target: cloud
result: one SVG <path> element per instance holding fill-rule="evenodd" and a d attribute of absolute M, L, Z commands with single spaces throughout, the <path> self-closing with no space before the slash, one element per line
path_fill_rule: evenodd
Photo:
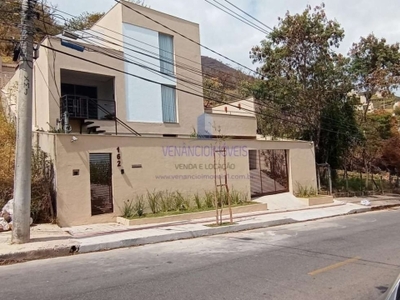
<path fill-rule="evenodd" d="M 152 8 L 178 17 L 192 21 L 200 24 L 201 43 L 233 59 L 250 68 L 254 69 L 249 56 L 249 51 L 251 47 L 258 44 L 264 38 L 264 34 L 244 24 L 207 3 L 203 0 L 144 0 Z M 343 0 L 331 0 L 325 2 L 328 18 L 337 20 L 344 27 L 346 36 L 339 51 L 346 54 L 353 42 L 357 42 L 361 36 L 365 36 L 373 32 L 379 37 L 385 37 L 389 42 L 393 43 L 400 40 L 400 28 L 398 24 L 398 0 L 380 0 L 378 5 L 376 1 L 364 0 L 355 1 Z M 249 12 L 264 23 L 272 27 L 278 25 L 278 16 L 282 17 L 288 10 L 292 13 L 299 13 L 309 4 L 313 6 L 321 4 L 322 0 L 283 0 L 279 1 L 265 0 L 229 0 L 233 3 L 244 10 Z M 108 11 L 116 2 L 112 0 L 88 0 L 82 1 L 60 0 L 53 0 L 52 3 L 57 4 L 60 9 L 77 15 L 84 11 Z M 220 57 L 202 48 L 202 54 L 226 61 Z M 227 4 L 224 0 L 218 0 L 222 3 Z M 227 62 L 235 67 L 233 63 Z"/>

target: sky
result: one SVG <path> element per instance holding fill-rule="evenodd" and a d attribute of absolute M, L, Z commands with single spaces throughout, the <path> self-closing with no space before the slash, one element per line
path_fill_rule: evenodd
<path fill-rule="evenodd" d="M 173 15 L 200 24 L 201 43 L 206 46 L 250 68 L 255 69 L 249 57 L 249 52 L 252 47 L 260 44 L 266 35 L 219 10 L 203 0 L 145 0 L 145 4 L 149 5 L 153 9 Z M 325 0 L 325 9 L 329 19 L 336 19 L 343 27 L 346 35 L 339 50 L 342 54 L 346 54 L 353 43 L 359 41 L 360 37 L 373 32 L 377 37 L 385 37 L 389 43 L 400 42 L 400 31 L 399 4 L 398 0 L 356 0 Z M 323 0 L 277 0 L 229 0 L 231 2 L 271 27 L 278 25 L 278 17 L 283 17 L 287 11 L 294 13 L 302 12 L 308 3 L 312 6 L 320 5 Z M 73 15 L 78 15 L 83 12 L 104 12 L 108 10 L 115 4 L 115 0 L 48 0 L 53 4 L 57 5 L 58 9 L 65 11 Z M 222 58 L 202 48 L 202 54 L 227 62 Z M 239 67 L 233 63 L 228 62 L 233 68 Z M 227 4 L 224 0 L 218 0 L 222 3 Z"/>

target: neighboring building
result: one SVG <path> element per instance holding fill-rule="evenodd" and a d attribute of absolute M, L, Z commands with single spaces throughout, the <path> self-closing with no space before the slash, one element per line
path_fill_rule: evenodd
<path fill-rule="evenodd" d="M 15 64 L 9 64 L 3 63 L 0 59 L 0 89 L 2 89 L 9 81 L 14 75 L 17 65 Z"/>
<path fill-rule="evenodd" d="M 368 105 L 367 104 L 366 97 L 362 95 L 360 96 L 358 96 L 360 100 L 360 104 L 357 106 L 357 110 L 362 111 L 366 111 L 369 113 L 373 112 L 375 109 L 374 110 L 374 105 L 372 101 L 370 101 L 369 105 Z M 367 107 L 367 106 L 368 106 L 368 110 Z"/>
<path fill-rule="evenodd" d="M 245 100 L 204 111 L 201 87 L 189 86 L 179 78 L 189 77 L 194 82 L 202 82 L 201 72 L 190 72 L 201 69 L 200 46 L 134 12 L 118 3 L 91 29 L 108 41 L 96 47 L 90 44 L 90 37 L 74 41 L 63 37 L 47 37 L 42 41 L 34 67 L 34 86 L 33 113 L 34 143 L 50 155 L 54 165 L 57 212 L 57 221 L 63 226 L 115 221 L 116 216 L 120 215 L 124 201 L 154 190 L 178 190 L 189 195 L 215 190 L 214 169 L 208 167 L 213 165 L 215 149 L 226 148 L 230 187 L 253 196 L 296 191 L 298 185 L 316 188 L 316 173 L 314 147 L 311 142 L 291 141 L 269 141 L 257 139 L 257 126 L 252 101 Z M 123 3 L 180 32 L 193 41 L 200 41 L 198 24 L 187 21 L 127 2 Z M 18 71 L 4 89 L 5 103 L 10 104 L 15 96 L 12 88 L 18 80 Z M 132 64 L 127 62 L 134 54 L 141 63 Z M 67 129 L 69 133 L 59 133 L 58 129 Z M 125 61 L 111 57 L 124 57 Z M 60 52 L 50 50 L 45 47 L 52 48 Z M 14 108 L 10 113 L 17 113 Z"/>

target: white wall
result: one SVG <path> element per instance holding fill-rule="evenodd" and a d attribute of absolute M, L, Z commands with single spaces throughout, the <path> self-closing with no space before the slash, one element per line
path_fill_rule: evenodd
<path fill-rule="evenodd" d="M 1 90 L 0 97 L 1 95 L 1 104 L 7 117 L 10 121 L 15 121 L 16 119 L 17 108 L 18 92 L 19 69 L 18 68 L 13 76 L 9 81 Z M 33 119 L 33 125 L 35 121 Z"/>
<path fill-rule="evenodd" d="M 234 102 L 231 102 L 230 105 L 224 104 L 225 105 L 216 106 L 210 109 L 210 112 L 214 114 L 224 114 L 242 116 L 250 116 L 254 117 L 255 115 L 255 107 L 254 98 L 250 97 L 250 98 Z"/>
<path fill-rule="evenodd" d="M 160 84 L 156 84 L 125 74 L 126 100 L 126 120 L 136 122 L 163 123 L 162 115 L 161 88 Z M 129 24 L 125 23 L 123 25 L 124 43 L 125 47 L 124 52 L 125 59 L 158 71 L 160 70 L 158 32 Z M 144 68 L 125 61 L 125 72 L 168 85 L 176 86 L 176 79 Z M 139 51 L 158 58 L 156 59 L 134 52 Z"/>

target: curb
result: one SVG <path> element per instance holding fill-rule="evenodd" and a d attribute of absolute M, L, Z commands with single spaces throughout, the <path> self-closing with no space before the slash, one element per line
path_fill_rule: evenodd
<path fill-rule="evenodd" d="M 153 244 L 165 242 L 203 237 L 252 230 L 258 229 L 306 222 L 342 216 L 371 211 L 371 207 L 366 207 L 364 208 L 356 208 L 346 213 L 329 216 L 320 217 L 304 220 L 295 220 L 290 218 L 286 218 L 270 221 L 247 224 L 241 224 L 215 228 L 211 228 L 193 231 L 181 232 L 173 233 L 157 236 L 127 239 L 113 242 L 101 243 L 95 244 L 81 245 L 77 252 L 78 253 L 85 253 L 105 251 L 123 248 L 142 246 L 148 244 Z"/>
<path fill-rule="evenodd" d="M 373 210 L 372 206 L 363 208 L 356 208 L 346 213 L 303 220 L 295 220 L 291 218 L 284 218 L 276 220 L 263 222 L 259 222 L 248 224 L 242 224 L 213 228 L 209 228 L 193 231 L 171 233 L 163 235 L 137 238 L 132 238 L 111 242 L 92 244 L 81 244 L 75 240 L 75 245 L 61 246 L 47 249 L 43 249 L 0 255 L 0 266 L 40 259 L 52 258 L 95 252 L 105 251 L 122 248 L 134 247 L 165 242 L 217 235 L 265 228 L 312 221 L 348 215 L 367 212 Z"/>
<path fill-rule="evenodd" d="M 172 241 L 196 238 L 209 236 L 257 229 L 297 223 L 298 221 L 291 219 L 280 219 L 278 220 L 248 224 L 225 226 L 226 227 L 211 228 L 193 231 L 173 233 L 157 236 L 127 239 L 119 241 L 86 245 L 81 245 L 76 253 L 86 253 L 111 250 L 121 248 L 141 246 L 148 244 L 153 244 Z"/>
<path fill-rule="evenodd" d="M 400 205 L 400 203 L 395 203 L 397 204 L 389 204 L 373 207 L 375 206 L 371 206 L 371 210 L 374 211 L 382 210 L 395 207 L 399 207 Z"/>
<path fill-rule="evenodd" d="M 343 215 L 348 215 L 352 214 L 361 213 L 368 212 L 372 210 L 372 207 L 366 207 L 364 208 L 360 208 L 354 209 L 349 212 L 346 214 Z"/>
<path fill-rule="evenodd" d="M 76 252 L 78 246 L 74 246 L 68 245 L 70 246 L 60 246 L 52 248 L 32 250 L 30 251 L 10 253 L 8 254 L 0 255 L 0 266 L 4 265 L 8 265 L 18 263 L 41 259 L 52 258 L 59 257 L 68 256 Z"/>

